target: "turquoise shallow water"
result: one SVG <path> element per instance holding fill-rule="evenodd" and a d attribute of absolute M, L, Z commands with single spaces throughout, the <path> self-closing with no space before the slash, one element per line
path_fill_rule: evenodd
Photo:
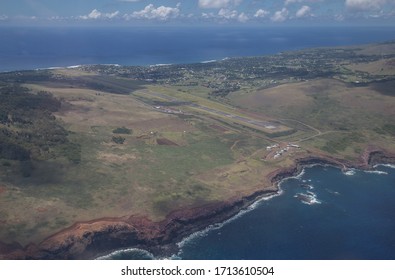
<path fill-rule="evenodd" d="M 281 183 L 282 194 L 255 204 L 251 209 L 224 223 L 211 226 L 206 230 L 194 234 L 180 243 L 180 252 L 172 258 L 191 259 L 395 259 L 395 169 L 388 166 L 377 166 L 374 172 L 351 170 L 345 174 L 340 169 L 326 166 L 316 166 L 305 169 L 299 177 L 285 180 Z M 134 249 L 116 252 L 106 258 L 113 259 L 149 259 L 154 257 L 146 252 Z"/>

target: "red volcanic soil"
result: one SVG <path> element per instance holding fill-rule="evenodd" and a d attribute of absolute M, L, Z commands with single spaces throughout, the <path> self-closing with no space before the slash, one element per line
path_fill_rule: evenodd
<path fill-rule="evenodd" d="M 178 146 L 178 144 L 166 138 L 158 138 L 156 141 L 158 145 L 163 145 L 174 146 Z"/>
<path fill-rule="evenodd" d="M 306 157 L 296 159 L 293 167 L 277 170 L 267 175 L 273 185 L 246 196 L 240 197 L 234 197 L 226 201 L 220 201 L 207 204 L 197 208 L 180 209 L 171 213 L 163 221 L 154 222 L 145 217 L 137 216 L 128 216 L 116 218 L 105 218 L 84 222 L 77 223 L 47 238 L 39 244 L 30 244 L 24 248 L 17 243 L 9 244 L 0 243 L 0 259 L 92 259 L 115 250 L 129 247 L 145 249 L 157 256 L 167 256 L 177 251 L 177 243 L 184 237 L 215 223 L 228 219 L 261 197 L 274 194 L 278 191 L 277 183 L 287 177 L 293 176 L 300 172 L 304 166 L 315 164 L 329 164 L 343 168 L 355 167 L 360 168 L 368 168 L 379 163 L 395 163 L 395 155 L 370 147 L 357 162 L 352 163 L 320 155 Z"/>

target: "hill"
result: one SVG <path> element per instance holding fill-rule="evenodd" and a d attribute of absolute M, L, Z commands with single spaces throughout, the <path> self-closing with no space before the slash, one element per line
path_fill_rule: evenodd
<path fill-rule="evenodd" d="M 0 258 L 93 258 L 106 251 L 129 246 L 143 247 L 159 255 L 167 254 L 182 237 L 215 222 L 228 218 L 260 197 L 276 193 L 278 180 L 298 173 L 304 165 L 319 163 L 332 164 L 345 169 L 350 167 L 367 168 L 378 162 L 395 162 L 395 42 L 372 45 L 338 48 L 322 48 L 283 53 L 273 56 L 237 58 L 208 63 L 143 67 L 129 67 L 105 65 L 90 65 L 67 69 L 10 72 L 0 74 L 0 226 Z"/>

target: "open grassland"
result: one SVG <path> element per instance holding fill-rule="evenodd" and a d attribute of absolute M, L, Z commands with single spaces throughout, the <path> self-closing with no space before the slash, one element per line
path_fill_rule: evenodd
<path fill-rule="evenodd" d="M 393 151 L 395 147 L 394 135 L 391 129 L 392 125 L 395 121 L 395 99 L 389 94 L 393 89 L 385 85 L 391 82 L 385 82 L 380 84 L 382 91 L 376 90 L 378 84 L 372 84 L 363 86 L 341 82 L 333 79 L 320 79 L 305 82 L 288 84 L 247 94 L 238 95 L 237 93 L 232 94 L 231 103 L 276 117 L 284 121 L 290 126 L 297 124 L 300 135 L 294 134 L 287 138 L 300 143 L 307 148 L 312 146 L 330 154 L 336 154 L 341 157 L 345 156 L 356 159 L 368 145 L 376 145 Z M 311 135 L 306 134 L 309 128 Z M 304 125 L 306 129 L 302 133 Z"/>
<path fill-rule="evenodd" d="M 239 131 L 231 126 L 214 119 L 187 114 L 178 116 L 157 111 L 152 107 L 130 95 L 120 94 L 83 88 L 72 88 L 39 83 L 25 85 L 34 92 L 47 91 L 62 101 L 61 109 L 54 113 L 57 120 L 70 132 L 68 136 L 69 140 L 80 145 L 80 159 L 78 163 L 73 163 L 62 157 L 56 157 L 46 161 L 33 161 L 34 169 L 28 177 L 21 176 L 17 163 L 10 160 L 2 160 L 3 165 L 12 165 L 0 172 L 0 177 L 4 190 L 0 195 L 0 210 L 1 214 L 0 240 L 7 243 L 16 242 L 23 244 L 40 241 L 44 238 L 78 221 L 85 221 L 105 217 L 118 217 L 132 215 L 146 216 L 153 220 L 161 220 L 172 211 L 186 207 L 200 206 L 204 204 L 242 195 L 247 195 L 266 186 L 271 186 L 264 179 L 264 174 L 277 166 L 266 168 L 254 153 L 270 144 L 267 140 Z M 113 133 L 124 130 L 120 128 L 127 128 L 128 133 Z"/>
<path fill-rule="evenodd" d="M 17 242 L 23 245 L 37 242 L 77 222 L 109 217 L 143 216 L 155 221 L 161 221 L 173 211 L 244 197 L 261 190 L 273 188 L 270 176 L 282 169 L 294 166 L 295 159 L 316 155 L 356 162 L 367 149 L 374 148 L 395 153 L 395 141 L 394 44 L 383 44 L 378 46 L 338 49 L 310 50 L 265 58 L 232 59 L 205 65 L 150 67 L 85 66 L 81 68 L 19 73 L 7 73 L 0 75 L 1 110 L 0 122 L 0 241 L 7 243 Z"/>

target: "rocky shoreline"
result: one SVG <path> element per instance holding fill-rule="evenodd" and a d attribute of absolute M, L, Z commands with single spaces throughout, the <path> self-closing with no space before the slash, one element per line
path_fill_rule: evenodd
<path fill-rule="evenodd" d="M 171 213 L 163 221 L 153 222 L 146 217 L 134 216 L 115 218 L 105 218 L 84 222 L 77 223 L 47 238 L 39 244 L 30 244 L 23 248 L 18 244 L 5 244 L 0 242 L 0 259 L 92 259 L 109 252 L 120 249 L 133 247 L 147 250 L 157 256 L 167 256 L 177 251 L 176 243 L 192 233 L 203 229 L 210 225 L 227 220 L 259 199 L 264 197 L 273 195 L 278 192 L 278 183 L 284 179 L 297 175 L 307 166 L 320 164 L 325 165 L 332 165 L 344 169 L 350 168 L 371 169 L 375 164 L 395 163 L 395 155 L 379 149 L 369 148 L 361 156 L 357 162 L 350 162 L 322 155 L 313 155 L 296 159 L 293 167 L 276 170 L 267 175 L 272 185 L 247 196 L 241 197 L 235 197 L 227 201 L 214 203 L 191 209 L 181 209 Z"/>

